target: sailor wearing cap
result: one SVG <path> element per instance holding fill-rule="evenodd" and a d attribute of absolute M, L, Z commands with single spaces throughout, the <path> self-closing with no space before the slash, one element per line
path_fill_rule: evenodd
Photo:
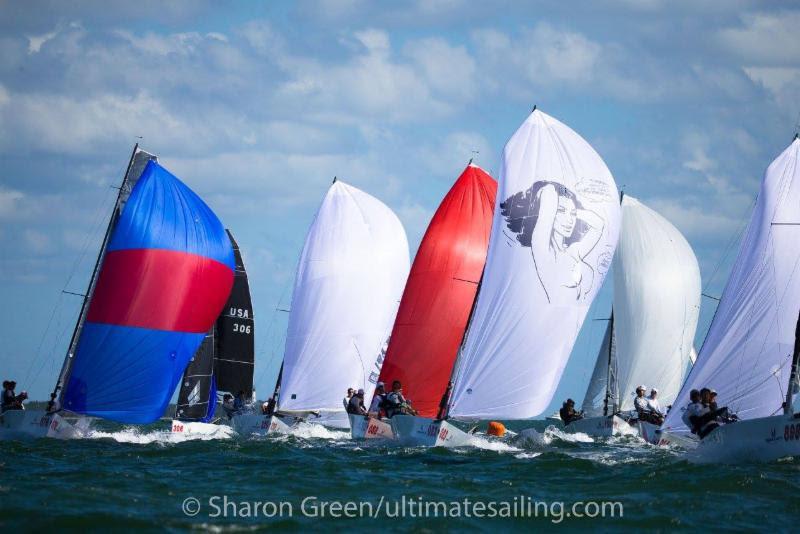
<path fill-rule="evenodd" d="M 656 388 L 652 388 L 649 396 L 647 400 L 647 403 L 651 412 L 662 415 L 665 415 L 665 413 L 660 406 L 660 404 L 657 398 L 658 394 L 658 390 Z"/>
<path fill-rule="evenodd" d="M 645 395 L 647 389 L 645 385 L 641 385 L 636 388 L 635 392 L 636 396 L 634 400 L 634 407 L 639 415 L 648 411 L 648 400 Z"/>
<path fill-rule="evenodd" d="M 368 411 L 368 415 L 376 418 L 380 416 L 381 407 L 386 397 L 385 386 L 384 382 L 378 382 L 376 386 L 375 392 Z"/>

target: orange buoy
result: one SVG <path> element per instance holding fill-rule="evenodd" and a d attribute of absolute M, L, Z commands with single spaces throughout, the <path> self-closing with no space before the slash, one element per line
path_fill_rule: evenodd
<path fill-rule="evenodd" d="M 495 421 L 488 423 L 487 434 L 492 436 L 503 437 L 507 431 L 505 427 L 502 423 Z"/>

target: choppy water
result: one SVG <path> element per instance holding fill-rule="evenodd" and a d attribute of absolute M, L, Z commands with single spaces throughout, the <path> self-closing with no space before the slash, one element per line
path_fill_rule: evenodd
<path fill-rule="evenodd" d="M 309 424 L 294 435 L 244 441 L 228 435 L 206 440 L 169 435 L 166 422 L 138 429 L 108 426 L 88 439 L 65 442 L 47 439 L 0 443 L 0 526 L 4 531 L 65 527 L 78 530 L 106 527 L 179 530 L 302 529 L 440 531 L 465 529 L 488 531 L 500 528 L 576 529 L 610 530 L 619 528 L 661 530 L 708 528 L 794 531 L 800 518 L 800 462 L 788 460 L 766 464 L 698 466 L 686 462 L 678 451 L 653 448 L 632 437 L 593 441 L 589 436 L 564 434 L 542 422 L 535 425 L 541 432 L 535 439 L 495 442 L 477 437 L 476 446 L 459 450 L 404 448 L 349 440 L 348 434 Z M 565 516 L 577 501 L 616 502 L 623 504 L 622 517 L 577 518 Z M 489 514 L 492 501 L 496 514 L 513 513 L 515 503 L 529 506 L 539 517 L 477 519 L 463 515 Z M 448 516 L 419 518 L 419 503 L 441 503 L 449 509 Z M 182 511 L 183 502 L 192 497 L 199 500 L 200 512 L 190 517 Z M 352 503 L 350 512 L 322 507 L 331 502 Z M 358 506 L 362 514 L 377 513 L 379 517 L 334 518 L 330 515 L 359 515 Z M 590 505 L 578 511 L 590 515 L 598 511 Z M 403 510 L 406 518 L 385 517 Z M 281 509 L 283 517 L 266 517 Z"/>

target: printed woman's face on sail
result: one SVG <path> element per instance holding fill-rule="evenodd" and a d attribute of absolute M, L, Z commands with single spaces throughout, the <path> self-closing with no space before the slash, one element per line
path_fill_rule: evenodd
<path fill-rule="evenodd" d="M 571 190 L 559 183 L 548 181 L 537 181 L 529 189 L 514 194 L 501 204 L 502 215 L 506 218 L 507 226 L 516 236 L 516 240 L 522 247 L 531 247 L 531 254 L 537 274 L 550 303 L 571 304 L 584 299 L 592 287 L 594 280 L 594 270 L 584 259 L 597 243 L 602 235 L 604 220 L 594 212 L 584 209 L 580 200 Z"/>
<path fill-rule="evenodd" d="M 564 195 L 559 195 L 557 208 L 553 226 L 553 232 L 566 239 L 572 236 L 577 220 L 577 208 L 574 200 L 568 196 Z"/>

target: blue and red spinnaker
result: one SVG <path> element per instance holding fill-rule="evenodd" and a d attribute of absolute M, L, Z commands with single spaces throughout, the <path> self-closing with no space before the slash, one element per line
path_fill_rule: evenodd
<path fill-rule="evenodd" d="M 235 265 L 232 247 L 222 224 L 210 208 L 189 188 L 155 161 L 150 160 L 130 196 L 110 240 L 81 333 L 63 397 L 63 407 L 70 411 L 128 423 L 147 423 L 157 420 L 163 413 L 188 363 L 219 314 L 229 295 L 233 281 Z"/>

